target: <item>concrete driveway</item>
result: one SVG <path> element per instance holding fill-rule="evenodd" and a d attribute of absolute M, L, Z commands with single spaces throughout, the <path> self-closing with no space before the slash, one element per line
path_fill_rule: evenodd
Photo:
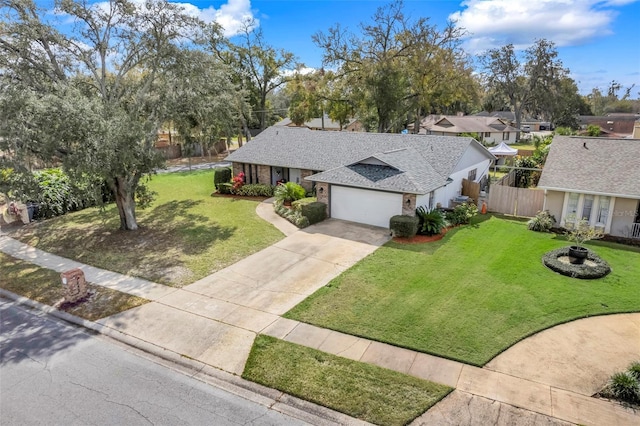
<path fill-rule="evenodd" d="M 242 372 L 255 335 L 275 323 L 279 317 L 311 294 L 386 242 L 390 237 L 387 229 L 330 219 L 293 233 L 277 243 L 201 280 L 165 295 L 148 304 L 99 321 L 99 323 L 145 341 L 236 374 Z"/>

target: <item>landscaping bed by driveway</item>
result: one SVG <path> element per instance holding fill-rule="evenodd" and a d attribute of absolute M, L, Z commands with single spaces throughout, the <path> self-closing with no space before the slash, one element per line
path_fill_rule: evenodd
<path fill-rule="evenodd" d="M 452 230 L 442 240 L 422 245 L 403 245 L 390 242 L 321 289 L 287 313 L 286 317 L 327 328 L 482 366 L 499 353 L 525 337 L 543 329 L 581 317 L 610 313 L 640 311 L 640 249 L 603 242 L 590 243 L 588 247 L 611 265 L 612 272 L 604 278 L 591 281 L 577 280 L 557 274 L 544 266 L 540 258 L 547 252 L 570 244 L 562 236 L 528 231 L 524 222 L 494 216 L 477 218 L 474 224 Z"/>

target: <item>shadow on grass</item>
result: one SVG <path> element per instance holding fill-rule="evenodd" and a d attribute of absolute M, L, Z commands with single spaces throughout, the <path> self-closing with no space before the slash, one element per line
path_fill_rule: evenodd
<path fill-rule="evenodd" d="M 237 229 L 235 226 L 220 226 L 208 216 L 193 212 L 205 202 L 201 200 L 174 200 L 156 206 L 148 210 L 139 212 L 139 229 L 135 231 L 124 231 L 117 229 L 119 222 L 117 213 L 113 211 L 115 218 L 102 222 L 97 211 L 76 214 L 68 218 L 59 218 L 17 231 L 12 236 L 43 250 L 112 271 L 137 276 L 170 285 L 184 282 L 191 273 L 184 265 L 183 255 L 197 255 L 205 252 L 218 242 L 229 239 Z M 94 217 L 89 226 L 84 224 L 87 217 Z M 77 215 L 83 216 L 80 221 L 74 221 Z"/>

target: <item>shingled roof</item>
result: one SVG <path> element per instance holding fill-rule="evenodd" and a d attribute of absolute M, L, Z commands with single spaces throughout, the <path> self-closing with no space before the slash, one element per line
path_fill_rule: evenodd
<path fill-rule="evenodd" d="M 538 185 L 542 189 L 600 194 L 640 199 L 640 140 L 634 139 L 621 139 L 555 136 Z"/>
<path fill-rule="evenodd" d="M 392 191 L 424 194 L 444 185 L 463 155 L 471 145 L 475 145 L 490 158 L 494 158 L 488 151 L 472 138 L 440 136 L 409 135 L 355 132 L 323 132 L 301 128 L 271 127 L 227 157 L 227 161 L 312 170 L 323 172 L 307 178 L 315 181 L 348 184 L 352 186 Z M 367 159 L 373 158 L 378 160 L 378 164 L 368 164 Z M 395 173 L 390 169 L 395 169 L 403 173 Z"/>

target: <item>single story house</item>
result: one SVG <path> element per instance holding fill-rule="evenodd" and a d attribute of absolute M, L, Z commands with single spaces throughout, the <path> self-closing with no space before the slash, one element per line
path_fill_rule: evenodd
<path fill-rule="evenodd" d="M 354 118 L 349 119 L 347 123 L 343 126 L 337 121 L 332 120 L 328 115 L 324 115 L 324 120 L 322 117 L 314 118 L 308 121 L 306 121 L 301 125 L 297 125 L 288 118 L 286 118 L 275 124 L 276 126 L 299 127 L 305 127 L 314 130 L 337 131 L 362 131 L 364 130 L 361 122 Z"/>
<path fill-rule="evenodd" d="M 427 135 L 455 136 L 459 136 L 463 134 L 475 133 L 479 135 L 480 140 L 486 143 L 497 144 L 503 142 L 507 144 L 515 143 L 518 129 L 509 125 L 507 120 L 497 117 L 469 116 L 445 116 L 430 124 L 424 126 Z"/>
<path fill-rule="evenodd" d="M 553 141 L 538 186 L 545 191 L 544 209 L 554 215 L 560 227 L 571 228 L 584 219 L 592 226 L 607 234 L 630 238 L 640 238 L 640 140 L 628 139 L 608 139 L 585 137 L 556 136 Z"/>
<path fill-rule="evenodd" d="M 298 182 L 309 191 L 315 187 L 318 200 L 327 204 L 330 217 L 388 228 L 391 215 L 414 214 L 417 206 L 432 208 L 438 204 L 447 207 L 450 201 L 460 195 L 463 178 L 479 183 L 487 173 L 495 157 L 473 138 L 351 132 L 320 132 L 307 129 L 272 126 L 226 158 L 232 163 L 234 176 L 244 171 L 246 183 L 275 184 L 282 180 Z"/>

